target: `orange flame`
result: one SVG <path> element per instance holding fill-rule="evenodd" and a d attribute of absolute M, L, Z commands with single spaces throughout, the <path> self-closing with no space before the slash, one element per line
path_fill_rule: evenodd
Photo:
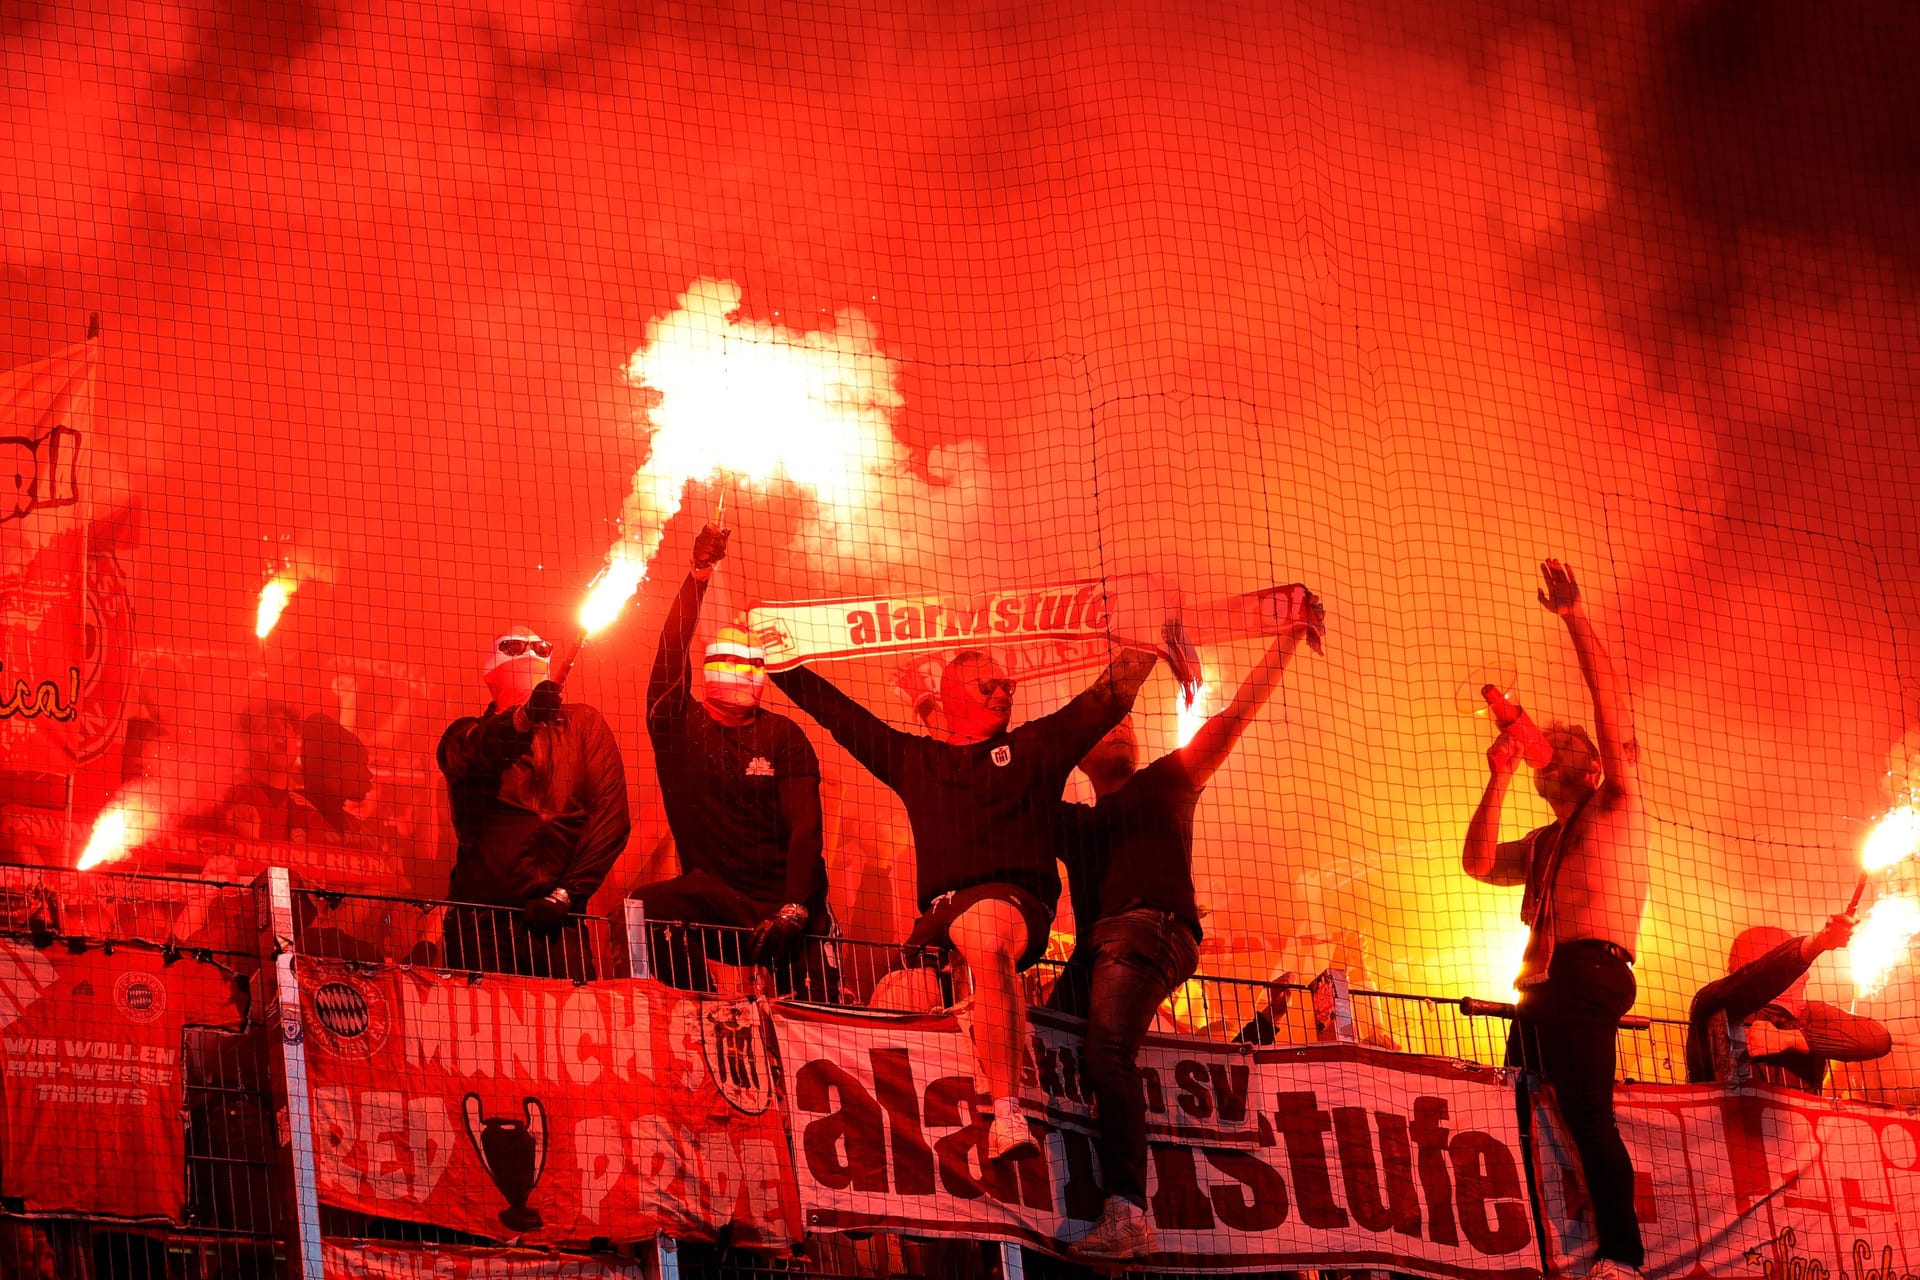
<path fill-rule="evenodd" d="M 1854 983 L 1859 996 L 1872 996 L 1882 989 L 1893 971 L 1907 956 L 1914 937 L 1920 934 L 1920 903 L 1905 895 L 1894 895 L 1878 899 L 1855 931 L 1849 950 L 1850 964 Z"/>
<path fill-rule="evenodd" d="M 1187 699 L 1182 691 L 1176 690 L 1177 745 L 1183 747 L 1189 744 L 1209 717 L 1208 704 L 1210 690 L 1208 684 L 1202 683 L 1195 688 L 1192 700 Z"/>
<path fill-rule="evenodd" d="M 256 638 L 265 640 L 275 627 L 299 585 L 298 580 L 287 571 L 283 570 L 269 578 L 260 591 L 256 619 Z"/>
<path fill-rule="evenodd" d="M 1894 809 L 1884 816 L 1870 832 L 1861 850 L 1860 860 L 1863 871 L 1870 873 L 1883 871 L 1912 856 L 1920 849 L 1920 810 L 1909 804 Z"/>
<path fill-rule="evenodd" d="M 83 871 L 123 859 L 146 838 L 146 824 L 133 809 L 122 803 L 113 803 L 103 810 L 96 820 L 88 842 L 77 864 L 77 869 Z"/>
<path fill-rule="evenodd" d="M 590 632 L 612 620 L 645 577 L 667 522 L 681 509 L 689 483 L 730 483 L 753 490 L 781 481 L 805 491 L 828 525 L 861 521 L 871 510 L 876 478 L 902 461 L 890 418 L 902 403 L 892 362 L 874 345 L 870 325 L 855 312 L 838 315 L 834 328 L 807 332 L 739 319 L 742 289 L 732 281 L 698 280 L 680 300 L 680 307 L 649 324 L 646 343 L 630 357 L 628 376 L 659 397 L 645 415 L 653 429 L 647 463 L 634 477 L 623 515 L 625 535 L 609 555 L 607 571 L 590 594 L 579 621 Z"/>

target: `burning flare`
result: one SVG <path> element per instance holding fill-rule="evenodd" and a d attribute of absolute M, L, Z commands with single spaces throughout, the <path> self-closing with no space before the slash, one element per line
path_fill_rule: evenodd
<path fill-rule="evenodd" d="M 1920 851 L 1920 810 L 1909 804 L 1893 809 L 1874 826 L 1861 850 L 1860 863 L 1863 871 L 1870 873 L 1883 871 Z"/>
<path fill-rule="evenodd" d="M 677 309 L 649 324 L 646 342 L 629 360 L 629 377 L 659 397 L 645 415 L 654 429 L 647 463 L 634 477 L 622 518 L 624 535 L 609 553 L 607 567 L 580 610 L 579 623 L 589 634 L 610 623 L 645 578 L 667 523 L 681 508 L 689 482 L 727 482 L 762 492 L 777 482 L 797 487 L 818 507 L 817 517 L 828 524 L 856 520 L 870 504 L 881 469 L 897 465 L 901 448 L 891 431 L 891 415 L 902 403 L 891 362 L 874 344 L 870 326 L 856 311 L 838 315 L 835 328 L 810 332 L 738 320 L 742 289 L 731 281 L 699 280 L 683 296 Z"/>
<path fill-rule="evenodd" d="M 1897 895 L 1877 900 L 1855 932 L 1849 950 L 1852 977 L 1858 994 L 1863 997 L 1873 996 L 1882 989 L 1892 972 L 1906 957 L 1913 939 L 1920 931 L 1920 904 L 1909 896 Z"/>
<path fill-rule="evenodd" d="M 1208 704 L 1210 690 L 1207 684 L 1203 683 L 1196 686 L 1191 700 L 1181 691 L 1176 690 L 1177 746 L 1184 747 L 1190 743 L 1209 717 Z"/>
<path fill-rule="evenodd" d="M 83 871 L 126 858 L 148 835 L 147 824 L 136 810 L 123 802 L 116 801 L 103 810 L 96 820 L 88 842 L 77 864 L 77 869 Z"/>
<path fill-rule="evenodd" d="M 274 629 L 299 585 L 298 579 L 284 569 L 273 574 L 262 587 L 259 596 L 256 620 L 256 637 L 264 641 Z"/>

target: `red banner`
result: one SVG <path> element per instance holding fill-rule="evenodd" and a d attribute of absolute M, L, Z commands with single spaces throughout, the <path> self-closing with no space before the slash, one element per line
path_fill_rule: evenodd
<path fill-rule="evenodd" d="M 1626 1086 L 1615 1091 L 1615 1111 L 1636 1171 L 1636 1201 L 1647 1251 L 1646 1275 L 1657 1278 L 1728 1277 L 1809 1280 L 1841 1275 L 1853 1280 L 1900 1280 L 1920 1268 L 1920 1220 L 1911 1207 L 1920 1201 L 1920 1117 L 1908 1110 L 1828 1100 L 1782 1089 L 1756 1087 L 1733 1090 L 1710 1086 Z M 1594 1229 L 1576 1157 L 1549 1100 L 1535 1104 L 1535 1143 L 1552 1270 L 1561 1275 L 1582 1273 L 1594 1251 Z"/>
<path fill-rule="evenodd" d="M 701 999 L 650 981 L 620 980 L 581 984 L 496 975 L 478 978 L 390 966 L 372 969 L 301 958 L 296 967 L 303 999 L 299 1024 L 311 1082 L 321 1201 L 377 1215 L 434 1223 L 489 1238 L 552 1245 L 641 1239 L 659 1232 L 710 1240 L 727 1226 L 738 1243 L 780 1247 L 795 1239 L 798 1222 L 791 1161 L 774 1095 L 762 1002 Z"/>
<path fill-rule="evenodd" d="M 328 1239 L 323 1246 L 323 1273 L 332 1280 L 645 1280 L 646 1270 L 640 1262 L 617 1259 L 560 1255 L 535 1250 L 471 1248 L 452 1245 L 414 1246 L 368 1242 L 357 1243 Z"/>
<path fill-rule="evenodd" d="M 66 947 L 39 948 L 0 940 L 0 1112 L 6 1126 L 0 1152 L 0 1193 L 21 1198 L 29 1211 L 181 1220 L 186 1194 L 182 1031 L 187 1025 L 238 1025 L 232 978 L 211 964 L 184 957 L 169 965 L 159 952 L 125 946 L 73 954 Z"/>
<path fill-rule="evenodd" d="M 80 700 L 85 654 L 83 620 L 85 541 L 83 526 L 66 510 L 78 504 L 78 460 L 85 437 L 91 434 L 98 340 L 89 340 L 0 376 L 0 524 L 0 771 L 53 774 L 68 772 L 81 757 Z"/>
<path fill-rule="evenodd" d="M 1142 1264 L 1152 1270 L 1386 1269 L 1455 1280 L 1473 1277 L 1531 1280 L 1541 1274 L 1511 1086 L 1500 1072 L 1347 1046 L 1279 1050 L 1155 1036 L 1141 1052 L 1150 1135 L 1149 1207 L 1163 1252 Z M 987 1160 L 988 1100 L 974 1084 L 971 1042 L 954 1017 L 836 1013 L 777 1006 L 774 1019 L 787 1086 L 800 1196 L 809 1225 L 820 1230 L 898 1230 L 916 1234 L 1006 1237 L 1062 1253 L 1088 1231 L 1099 1209 L 1099 1174 L 1075 1023 L 1036 1011 L 1023 1097 L 1041 1151 L 1022 1161 Z"/>

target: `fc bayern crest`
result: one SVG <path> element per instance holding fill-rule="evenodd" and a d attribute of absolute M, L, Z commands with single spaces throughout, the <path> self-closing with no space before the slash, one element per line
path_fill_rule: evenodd
<path fill-rule="evenodd" d="M 765 1015 L 757 1000 L 704 1002 L 701 1015 L 702 1045 L 710 1076 L 726 1101 L 743 1114 L 762 1115 L 773 1102 L 773 1085 Z"/>
<path fill-rule="evenodd" d="M 313 1038 L 327 1050 L 340 1057 L 365 1059 L 378 1052 L 385 1044 L 389 1035 L 390 1019 L 387 1000 L 378 987 L 348 976 L 342 976 L 322 983 L 308 996 L 306 1024 L 318 1034 Z"/>
<path fill-rule="evenodd" d="M 159 976 L 138 972 L 129 972 L 121 975 L 115 983 L 113 995 L 114 1008 L 124 1017 L 133 1023 L 144 1024 L 154 1022 L 164 1014 L 167 1003 L 167 989 Z"/>

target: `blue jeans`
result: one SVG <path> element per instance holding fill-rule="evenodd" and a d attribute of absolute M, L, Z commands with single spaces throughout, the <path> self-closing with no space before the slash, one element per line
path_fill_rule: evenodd
<path fill-rule="evenodd" d="M 1101 920 L 1093 927 L 1086 944 L 1092 950 L 1085 1063 L 1097 1108 L 1098 1148 L 1107 1195 L 1121 1195 L 1144 1206 L 1147 1151 L 1144 1096 L 1136 1055 L 1162 1001 L 1190 977 L 1198 965 L 1198 940 L 1190 926 L 1176 915 L 1150 908 L 1135 908 Z"/>

